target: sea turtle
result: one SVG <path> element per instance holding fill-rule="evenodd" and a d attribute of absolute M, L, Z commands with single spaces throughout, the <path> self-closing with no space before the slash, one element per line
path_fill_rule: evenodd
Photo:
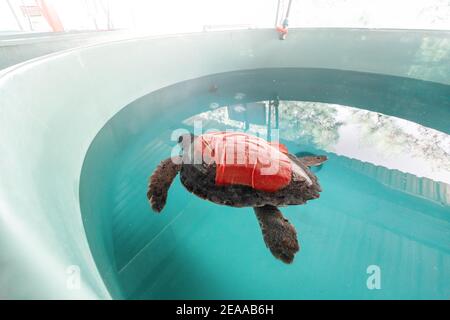
<path fill-rule="evenodd" d="M 296 205 L 303 204 L 308 200 L 318 198 L 321 190 L 317 178 L 307 167 L 320 165 L 327 160 L 327 156 L 315 156 L 297 157 L 289 153 L 283 144 L 270 143 L 263 139 L 243 133 L 215 132 L 198 136 L 191 134 L 180 135 L 178 142 L 181 147 L 180 155 L 163 160 L 150 177 L 147 196 L 153 211 L 160 212 L 165 205 L 169 187 L 178 173 L 185 188 L 199 197 L 218 204 L 234 207 L 253 207 L 261 228 L 265 243 L 275 257 L 290 264 L 299 248 L 295 227 L 279 212 L 278 206 Z"/>

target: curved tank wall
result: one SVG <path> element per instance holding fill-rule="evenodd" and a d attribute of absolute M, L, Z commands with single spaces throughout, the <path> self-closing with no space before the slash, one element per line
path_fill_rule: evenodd
<path fill-rule="evenodd" d="M 291 30 L 287 41 L 280 41 L 273 30 L 253 30 L 181 35 L 168 37 L 132 39 L 65 51 L 8 68 L 0 73 L 0 218 L 0 262 L 2 269 L 0 276 L 0 298 L 120 298 L 119 290 L 114 287 L 114 273 L 104 269 L 99 274 L 86 237 L 79 204 L 79 181 L 85 155 L 96 134 L 123 107 L 149 93 L 172 84 L 213 74 L 240 70 L 270 68 L 320 68 L 375 73 L 430 81 L 446 85 L 450 85 L 450 40 L 448 32 L 414 32 L 397 30 L 300 29 Z M 410 110 L 381 110 L 387 114 L 391 114 L 424 124 L 448 133 L 448 109 L 438 110 L 431 114 L 422 109 Z M 97 259 L 111 259 L 107 244 L 108 239 L 100 239 L 104 246 L 94 248 Z M 103 280 L 109 277 L 108 289 Z"/>
<path fill-rule="evenodd" d="M 51 32 L 45 33 L 17 33 L 0 36 L 0 70 L 27 60 L 52 53 L 76 47 L 122 39 L 127 37 L 126 33 L 119 31 L 105 31 L 103 32 L 71 32 L 55 33 Z"/>

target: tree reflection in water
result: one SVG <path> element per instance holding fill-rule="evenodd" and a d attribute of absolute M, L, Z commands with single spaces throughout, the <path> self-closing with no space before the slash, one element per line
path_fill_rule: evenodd
<path fill-rule="evenodd" d="M 338 119 L 338 110 L 339 106 L 331 104 L 312 102 L 282 101 L 279 105 L 281 134 L 282 138 L 292 141 L 297 141 L 304 144 L 311 143 L 321 149 L 327 149 L 338 141 L 339 137 L 339 129 L 344 123 Z"/>
<path fill-rule="evenodd" d="M 450 184 L 450 136 L 442 132 L 405 120 L 370 111 L 333 104 L 315 102 L 295 101 L 280 101 L 279 108 L 279 118 L 280 138 L 301 145 L 312 145 L 316 148 L 348 157 L 388 168 L 411 173 L 419 177 L 427 177 L 434 180 Z M 204 126 L 222 130 L 230 127 L 242 130 L 245 126 L 240 122 L 229 119 L 226 107 L 220 107 L 213 110 L 197 115 L 186 120 L 185 124 L 192 124 L 194 120 L 199 120 L 209 123 Z M 267 131 L 267 126 L 249 125 L 249 132 L 265 135 Z"/>

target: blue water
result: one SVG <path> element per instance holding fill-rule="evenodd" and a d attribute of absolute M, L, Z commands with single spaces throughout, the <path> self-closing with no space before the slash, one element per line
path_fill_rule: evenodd
<path fill-rule="evenodd" d="M 171 186 L 167 204 L 162 213 L 156 214 L 150 210 L 146 197 L 148 176 L 161 160 L 169 157 L 175 142 L 171 140 L 172 131 L 181 128 L 192 130 L 192 117 L 201 118 L 204 129 L 246 128 L 244 121 L 225 122 L 219 117 L 227 106 L 274 99 L 277 95 L 282 101 L 319 101 L 366 109 L 407 119 L 449 133 L 450 91 L 446 86 L 407 79 L 330 70 L 296 69 L 261 70 L 215 75 L 178 84 L 147 95 L 127 106 L 104 126 L 92 144 L 86 157 L 81 178 L 81 204 L 86 231 L 98 268 L 114 297 L 134 299 L 312 299 L 394 299 L 450 298 L 450 186 L 443 181 L 428 178 L 348 157 L 332 151 L 314 138 L 314 132 L 333 132 L 329 146 L 338 139 L 340 132 L 319 121 L 312 126 L 294 127 L 287 107 L 280 112 L 278 124 L 272 116 L 272 128 L 279 127 L 281 139 L 292 153 L 303 152 L 325 154 L 330 158 L 316 173 L 323 189 L 321 197 L 304 205 L 282 208 L 283 213 L 297 227 L 301 248 L 293 264 L 287 266 L 274 258 L 264 244 L 259 226 L 251 208 L 238 209 L 221 206 L 199 199 L 185 190 L 177 178 Z M 379 289 L 368 289 L 368 266 L 376 266 L 380 272 Z M 268 126 L 251 124 L 252 115 L 246 115 L 249 130 L 266 132 Z M 334 114 L 325 106 L 317 116 L 333 118 Z M 292 139 L 292 131 L 304 129 L 299 139 Z"/>

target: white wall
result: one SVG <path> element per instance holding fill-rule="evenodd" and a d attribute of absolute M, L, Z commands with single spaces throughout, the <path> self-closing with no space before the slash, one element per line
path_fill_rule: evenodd
<path fill-rule="evenodd" d="M 160 34 L 201 31 L 204 25 L 248 25 L 256 27 L 273 27 L 278 0 L 151 0 L 91 0 L 87 1 L 75 0 L 47 0 L 58 12 L 66 30 L 92 30 L 97 28 L 103 30 L 108 28 L 106 11 L 109 7 L 111 22 L 109 27 L 130 29 L 138 32 Z M 290 17 L 290 27 L 343 27 L 421 29 L 431 29 L 450 30 L 450 3 L 446 0 L 293 0 Z M 18 30 L 15 22 L 11 18 L 8 10 L 0 10 L 0 31 L 14 29 Z M 11 0 L 26 29 L 28 24 L 18 8 L 23 0 Z M 282 9 L 285 9 L 289 0 L 282 0 Z M 0 8 L 4 8 L 7 0 L 0 0 Z M 26 0 L 32 4 L 34 0 Z"/>

